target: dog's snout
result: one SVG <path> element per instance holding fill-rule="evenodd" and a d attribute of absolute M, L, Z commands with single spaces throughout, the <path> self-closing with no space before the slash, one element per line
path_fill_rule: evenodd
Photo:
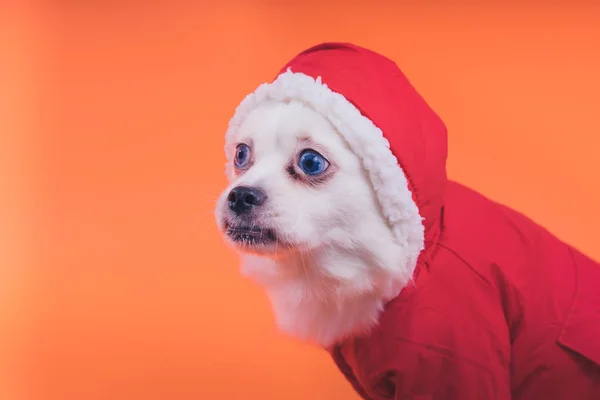
<path fill-rule="evenodd" d="M 263 190 L 255 187 L 237 186 L 231 190 L 227 197 L 230 210 L 239 215 L 249 212 L 252 208 L 260 206 L 264 203 L 267 197 Z"/>

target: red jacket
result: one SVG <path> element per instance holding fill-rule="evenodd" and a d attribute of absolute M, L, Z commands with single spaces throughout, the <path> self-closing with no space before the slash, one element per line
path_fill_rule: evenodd
<path fill-rule="evenodd" d="M 556 238 L 544 229 L 519 213 L 492 201 L 457 183 L 448 182 L 438 227 L 439 237 L 431 242 L 419 262 L 414 285 L 403 290 L 398 298 L 389 303 L 378 325 L 370 336 L 349 341 L 335 348 L 332 353 L 339 368 L 364 399 L 429 399 L 452 400 L 484 399 L 545 400 L 600 400 L 600 265 Z"/>
<path fill-rule="evenodd" d="M 284 67 L 322 80 L 332 91 L 340 93 L 380 128 L 404 171 L 415 202 L 424 221 L 424 249 L 419 256 L 413 282 L 388 304 L 377 325 L 368 336 L 345 341 L 331 350 L 335 363 L 364 399 L 515 400 L 600 400 L 600 265 L 558 239 L 528 218 L 461 185 L 447 180 L 445 167 L 447 142 L 446 127 L 417 93 L 393 62 L 378 54 L 351 44 L 327 43 L 304 51 Z"/>

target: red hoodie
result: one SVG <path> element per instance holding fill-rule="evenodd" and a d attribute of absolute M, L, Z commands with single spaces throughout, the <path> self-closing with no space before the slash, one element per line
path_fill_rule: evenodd
<path fill-rule="evenodd" d="M 406 177 L 406 183 L 422 219 L 421 246 L 415 256 L 414 281 L 387 305 L 377 324 L 368 336 L 356 337 L 334 346 L 331 352 L 338 367 L 364 399 L 517 400 L 600 400 L 600 265 L 563 242 L 526 217 L 459 184 L 448 180 L 446 174 L 447 132 L 444 124 L 419 95 L 394 63 L 383 56 L 351 44 L 325 43 L 302 52 L 282 69 L 310 76 L 316 84 L 323 84 L 352 104 L 382 132 Z M 382 178 L 384 188 L 395 183 Z M 342 127 L 333 117 L 332 123 Z"/>

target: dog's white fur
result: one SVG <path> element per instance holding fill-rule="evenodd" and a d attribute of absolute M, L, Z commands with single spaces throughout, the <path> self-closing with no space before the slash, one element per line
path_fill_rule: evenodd
<path fill-rule="evenodd" d="M 225 232 L 224 222 L 227 218 L 227 195 L 232 188 L 238 186 L 260 187 L 268 196 L 266 204 L 262 206 L 256 224 L 275 230 L 281 243 L 277 248 L 253 248 L 240 247 L 243 273 L 265 287 L 272 303 L 278 325 L 281 330 L 297 338 L 314 342 L 326 347 L 349 336 L 364 333 L 375 324 L 386 301 L 394 297 L 407 282 L 406 275 L 397 273 L 397 266 L 407 262 L 405 250 L 394 235 L 383 215 L 369 179 L 361 162 L 329 120 L 302 103 L 295 101 L 283 102 L 268 100 L 261 103 L 248 114 L 234 134 L 231 143 L 252 142 L 253 164 L 248 170 L 234 177 L 218 201 L 216 213 L 220 228 Z M 331 163 L 336 172 L 324 183 L 313 187 L 291 179 L 286 168 L 304 148 L 301 143 L 307 137 L 317 145 L 319 150 Z M 235 146 L 230 146 L 230 151 L 235 151 Z"/>

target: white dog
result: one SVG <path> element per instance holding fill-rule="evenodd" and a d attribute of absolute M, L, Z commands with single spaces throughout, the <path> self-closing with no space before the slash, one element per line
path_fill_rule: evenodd
<path fill-rule="evenodd" d="M 230 183 L 218 200 L 216 217 L 224 236 L 241 254 L 243 272 L 267 289 L 281 331 L 327 348 L 342 373 L 364 399 L 452 399 L 551 400 L 600 398 L 600 265 L 560 240 L 526 217 L 446 178 L 447 132 L 444 124 L 390 59 L 352 44 L 325 43 L 304 51 L 287 64 L 273 82 L 262 85 L 241 102 L 226 133 L 227 175 Z"/>
<path fill-rule="evenodd" d="M 410 278 L 409 274 L 398 274 L 397 270 L 390 271 L 389 266 L 404 265 L 404 252 L 394 237 L 380 210 L 362 164 L 328 120 L 300 102 L 292 101 L 285 103 L 267 101 L 249 113 L 236 132 L 229 149 L 233 163 L 231 183 L 219 198 L 216 212 L 218 224 L 228 241 L 242 253 L 244 273 L 264 286 L 272 302 L 280 329 L 293 336 L 327 346 L 349 335 L 364 331 L 375 323 L 385 301 L 394 297 Z"/>

